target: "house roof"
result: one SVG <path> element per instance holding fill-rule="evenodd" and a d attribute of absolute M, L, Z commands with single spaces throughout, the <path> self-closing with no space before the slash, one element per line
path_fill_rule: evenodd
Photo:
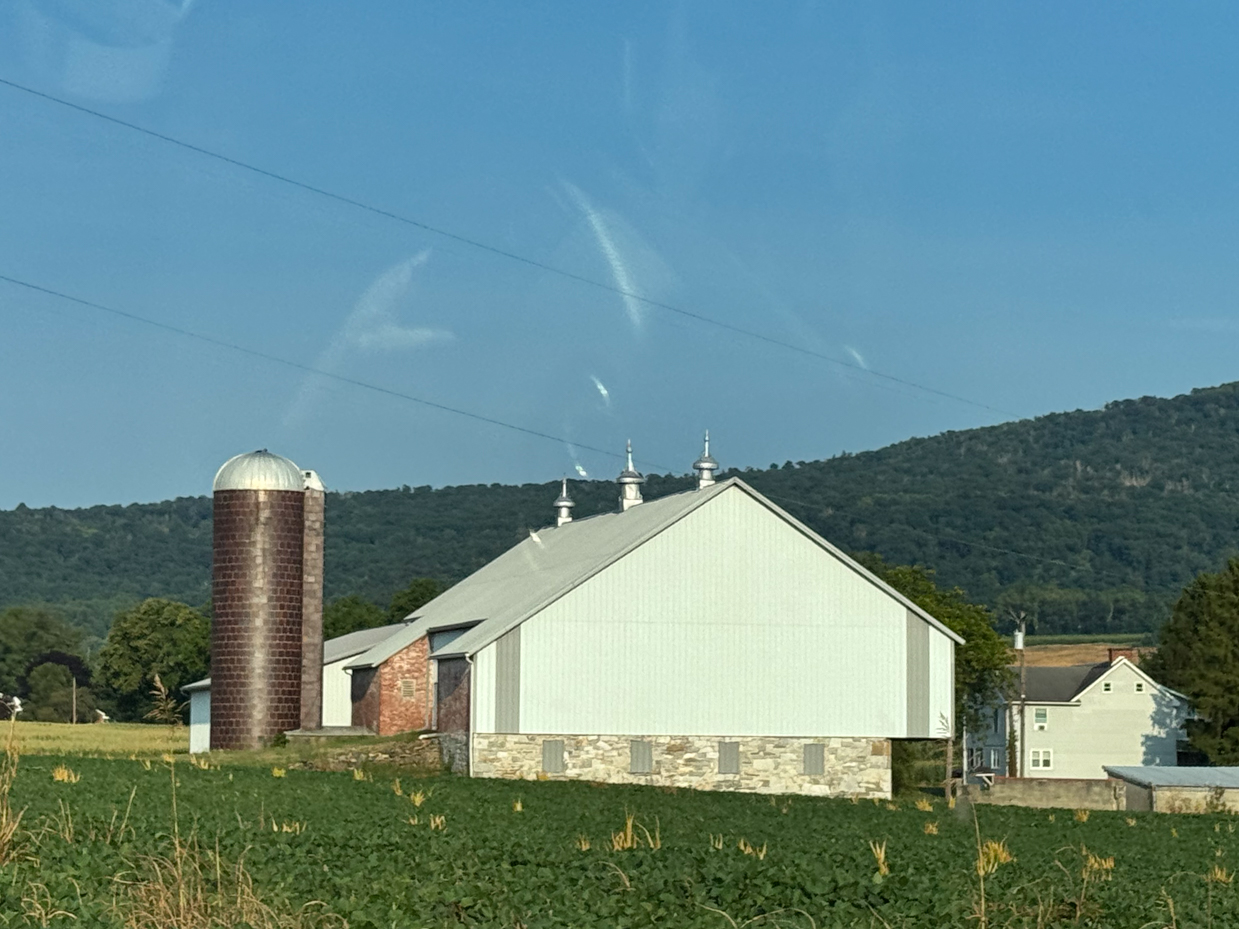
<path fill-rule="evenodd" d="M 1104 770 L 1111 776 L 1122 779 L 1141 786 L 1152 787 L 1239 788 L 1239 767 L 1115 766 L 1104 766 Z"/>
<path fill-rule="evenodd" d="M 1028 702 L 1045 703 L 1063 703 L 1072 702 L 1076 696 L 1104 674 L 1110 667 L 1110 663 L 1106 663 L 1064 666 L 1032 666 L 1025 669 L 1027 677 L 1026 693 Z"/>
<path fill-rule="evenodd" d="M 404 622 L 359 630 L 324 641 L 324 665 L 331 664 L 363 653 L 376 644 L 392 637 L 406 628 Z M 208 677 L 183 686 L 181 690 L 188 693 L 210 689 L 212 679 Z"/>
<path fill-rule="evenodd" d="M 724 493 L 741 492 L 762 505 L 954 641 L 962 644 L 961 637 L 736 477 L 709 487 L 650 500 L 623 512 L 612 512 L 541 529 L 445 592 L 407 619 L 412 620 L 406 628 L 358 658 L 349 667 L 373 667 L 430 631 L 476 622 L 475 627 L 433 654 L 437 658 L 472 655 L 706 503 Z"/>
<path fill-rule="evenodd" d="M 1160 684 L 1139 667 L 1124 657 L 1117 657 L 1114 662 L 1066 666 L 1031 666 L 1024 669 L 1027 676 L 1026 696 L 1029 703 L 1073 703 L 1113 669 L 1123 664 L 1160 691 L 1187 703 L 1187 697 Z"/>

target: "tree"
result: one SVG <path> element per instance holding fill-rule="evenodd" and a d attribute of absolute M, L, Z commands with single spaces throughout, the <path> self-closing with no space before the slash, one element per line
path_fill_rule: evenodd
<path fill-rule="evenodd" d="M 324 626 L 323 633 L 325 639 L 331 639 L 354 631 L 381 626 L 388 622 L 387 613 L 380 607 L 362 597 L 355 595 L 349 595 L 334 600 L 325 607 L 323 621 Z"/>
<path fill-rule="evenodd" d="M 29 671 L 27 707 L 29 718 L 39 721 L 52 722 L 72 722 L 75 702 L 74 686 L 75 674 L 65 664 L 57 662 L 46 662 L 37 665 Z M 78 721 L 89 720 L 94 716 L 95 703 L 90 688 L 79 685 L 76 689 L 76 708 Z"/>
<path fill-rule="evenodd" d="M 969 601 L 965 592 L 957 587 L 947 589 L 936 587 L 932 570 L 919 566 L 888 565 L 878 554 L 863 553 L 855 557 L 867 568 L 910 600 L 966 640 L 955 648 L 955 711 L 957 723 L 966 722 L 971 729 L 979 726 L 981 709 L 993 705 L 1004 696 L 1011 677 L 1012 650 L 994 628 L 992 616 L 984 606 Z"/>
<path fill-rule="evenodd" d="M 388 617 L 391 622 L 400 622 L 443 592 L 445 588 L 437 580 L 430 578 L 415 578 L 407 587 L 393 595 L 389 606 Z"/>
<path fill-rule="evenodd" d="M 26 695 L 26 674 L 37 657 L 50 652 L 64 652 L 76 655 L 80 650 L 81 637 L 79 633 L 71 628 L 56 614 L 44 609 L 16 607 L 5 610 L 0 616 L 0 693 Z"/>
<path fill-rule="evenodd" d="M 1159 682 L 1188 696 L 1197 717 L 1186 723 L 1192 745 L 1205 753 L 1212 763 L 1226 765 L 1239 763 L 1239 559 L 1231 559 L 1221 572 L 1200 574 L 1184 589 L 1160 635 L 1160 645 L 1156 653 L 1146 660 L 1145 669 Z"/>
<path fill-rule="evenodd" d="M 157 675 L 170 692 L 176 693 L 186 684 L 206 675 L 209 667 L 210 635 L 209 621 L 201 613 L 182 603 L 152 598 L 117 616 L 99 656 L 98 675 L 116 695 L 118 712 L 128 719 L 140 719 L 152 708 L 151 692 Z"/>

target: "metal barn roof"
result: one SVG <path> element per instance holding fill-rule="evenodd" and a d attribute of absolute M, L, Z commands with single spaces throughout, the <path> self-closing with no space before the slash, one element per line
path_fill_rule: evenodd
<path fill-rule="evenodd" d="M 1111 776 L 1145 787 L 1239 788 L 1239 767 L 1115 766 L 1105 766 L 1104 770 Z"/>
<path fill-rule="evenodd" d="M 222 465 L 214 478 L 213 491 L 242 490 L 304 491 L 307 476 L 290 460 L 264 449 L 235 456 Z"/>
<path fill-rule="evenodd" d="M 430 631 L 475 623 L 475 627 L 435 653 L 436 658 L 473 654 L 707 502 L 728 491 L 743 492 L 781 518 L 957 643 L 962 638 L 736 477 L 715 485 L 647 501 L 624 512 L 612 512 L 539 530 L 414 613 L 408 627 L 359 657 L 350 667 L 374 667 Z"/>

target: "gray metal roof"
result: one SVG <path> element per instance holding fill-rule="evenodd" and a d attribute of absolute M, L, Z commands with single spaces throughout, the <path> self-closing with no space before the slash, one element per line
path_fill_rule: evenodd
<path fill-rule="evenodd" d="M 1064 703 L 1073 701 L 1077 695 L 1108 670 L 1112 666 L 1107 662 L 1102 663 L 1068 666 L 1032 666 L 1025 669 L 1027 677 L 1027 701 L 1037 703 Z"/>
<path fill-rule="evenodd" d="M 362 653 L 406 629 L 407 624 L 403 622 L 394 624 L 359 630 L 324 641 L 324 664 L 330 664 Z"/>
<path fill-rule="evenodd" d="M 705 503 L 728 491 L 743 492 L 797 528 L 810 539 L 958 643 L 964 640 L 736 477 L 704 489 L 684 492 L 645 502 L 622 513 L 613 512 L 539 530 L 423 607 L 405 629 L 365 653 L 347 667 L 374 667 L 430 631 L 474 622 L 477 626 L 434 654 L 439 657 L 473 654 Z"/>
<path fill-rule="evenodd" d="M 1145 787 L 1239 788 L 1239 767 L 1115 766 L 1104 766 L 1104 770 L 1111 776 Z"/>

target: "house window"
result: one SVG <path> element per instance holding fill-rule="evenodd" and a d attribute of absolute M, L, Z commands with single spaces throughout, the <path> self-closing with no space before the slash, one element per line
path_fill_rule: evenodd
<path fill-rule="evenodd" d="M 1104 682 L 1102 688 L 1104 692 L 1108 693 L 1112 691 L 1112 686 L 1111 682 Z"/>
<path fill-rule="evenodd" d="M 652 744 L 647 741 L 631 740 L 630 745 L 630 773 L 637 774 L 649 774 L 653 772 L 652 755 Z"/>
<path fill-rule="evenodd" d="M 1031 768 L 1044 770 L 1052 768 L 1052 750 L 1047 749 L 1037 750 L 1031 750 Z"/>
<path fill-rule="evenodd" d="M 1034 709 L 1034 725 L 1037 730 L 1046 730 L 1048 722 L 1048 709 L 1043 707 L 1039 707 Z"/>
<path fill-rule="evenodd" d="M 803 765 L 803 774 L 808 775 L 824 775 L 825 762 L 824 751 L 825 746 L 819 743 L 804 744 Z"/>
<path fill-rule="evenodd" d="M 547 773 L 558 774 L 564 772 L 564 740 L 543 740 L 542 745 L 542 770 Z"/>
<path fill-rule="evenodd" d="M 416 681 L 409 679 L 401 679 L 399 682 L 399 691 L 401 699 L 406 700 L 412 700 L 416 698 L 417 694 L 417 690 Z"/>
<path fill-rule="evenodd" d="M 1005 753 L 1003 749 L 997 748 L 989 748 L 989 768 L 996 772 L 1005 769 Z"/>
<path fill-rule="evenodd" d="M 1002 710 L 998 708 L 993 710 L 992 731 L 996 733 L 1001 731 L 1002 727 Z"/>
<path fill-rule="evenodd" d="M 739 742 L 718 742 L 719 759 L 718 770 L 719 774 L 740 774 Z"/>
<path fill-rule="evenodd" d="M 1144 682 L 1135 682 L 1135 693 L 1144 693 Z"/>
<path fill-rule="evenodd" d="M 974 771 L 982 767 L 983 763 L 983 749 L 979 747 L 969 747 L 967 755 L 967 769 Z"/>

